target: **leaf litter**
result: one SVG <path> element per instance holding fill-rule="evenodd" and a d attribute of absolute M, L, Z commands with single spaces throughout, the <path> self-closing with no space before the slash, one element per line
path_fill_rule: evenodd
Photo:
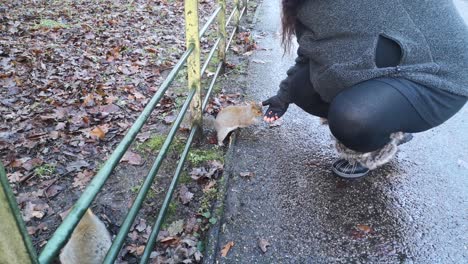
<path fill-rule="evenodd" d="M 43 247 L 61 221 L 66 212 L 89 183 L 153 95 L 185 49 L 183 30 L 183 2 L 162 0 L 148 1 L 60 1 L 14 1 L 6 1 L 0 11 L 0 31 L 5 32 L 0 37 L 0 85 L 5 88 L 0 90 L 0 159 L 6 168 L 29 232 L 38 251 Z M 197 195 L 214 189 L 223 169 L 222 162 L 212 161 L 202 165 L 198 172 L 190 176 L 198 179 L 186 185 L 188 191 L 184 193 L 177 217 L 183 217 L 183 229 L 180 233 L 181 222 L 177 222 L 176 234 L 172 239 L 163 226 L 158 238 L 159 242 L 152 255 L 154 263 L 201 261 L 202 255 L 199 245 L 209 221 L 194 211 L 200 202 L 196 199 Z M 119 226 L 133 199 L 130 187 L 138 187 L 143 175 L 130 166 L 137 166 L 148 169 L 147 161 L 154 156 L 129 149 L 122 161 L 128 169 L 119 165 L 116 169 L 121 178 L 111 178 L 97 198 L 94 210 L 107 225 L 112 234 L 116 234 Z M 184 79 L 179 79 L 165 95 L 137 138 L 140 144 L 150 140 L 154 132 L 164 131 L 174 121 L 178 100 L 186 94 Z M 152 224 L 141 218 L 132 229 L 118 261 L 132 263 L 142 252 Z M 243 96 L 239 93 L 229 93 L 222 88 L 219 95 L 209 101 L 206 113 L 213 115 L 227 105 L 240 103 Z M 249 32 L 240 32 L 231 50 L 249 57 L 257 47 Z M 200 1 L 200 15 L 202 24 L 215 8 L 215 1 Z M 160 202 L 153 198 L 147 198 L 149 208 L 141 212 L 143 216 L 153 215 Z M 215 38 L 202 37 L 202 53 L 207 54 Z M 55 170 L 47 174 L 37 173 L 52 166 Z M 152 186 L 152 192 L 159 194 L 164 192 Z M 226 68 L 232 69 L 237 66 L 230 62 Z M 167 184 L 167 179 L 158 184 Z M 183 92 L 174 90 L 181 87 Z M 160 243 L 164 240 L 172 243 Z"/>

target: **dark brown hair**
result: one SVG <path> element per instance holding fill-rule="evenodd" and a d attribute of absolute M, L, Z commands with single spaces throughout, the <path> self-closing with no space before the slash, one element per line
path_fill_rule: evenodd
<path fill-rule="evenodd" d="M 286 52 L 290 52 L 291 46 L 292 38 L 295 34 L 297 14 L 298 8 L 305 0 L 282 0 L 282 14 L 281 18 L 282 24 L 282 45 L 285 51 Z"/>

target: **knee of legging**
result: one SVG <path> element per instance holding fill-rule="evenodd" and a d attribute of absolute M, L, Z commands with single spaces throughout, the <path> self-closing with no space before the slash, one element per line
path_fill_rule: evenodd
<path fill-rule="evenodd" d="M 368 152 L 373 150 L 372 142 L 375 132 L 375 126 L 368 117 L 369 116 L 356 107 L 348 107 L 344 104 L 340 104 L 332 103 L 329 110 L 328 117 L 328 121 L 331 132 L 335 138 L 347 147 L 358 152 Z"/>

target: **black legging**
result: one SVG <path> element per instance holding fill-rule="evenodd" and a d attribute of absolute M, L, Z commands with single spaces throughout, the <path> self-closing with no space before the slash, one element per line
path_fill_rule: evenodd
<path fill-rule="evenodd" d="M 306 112 L 316 116 L 327 118 L 331 132 L 339 141 L 349 148 L 359 152 L 370 152 L 381 148 L 390 141 L 390 134 L 397 132 L 421 132 L 433 128 L 419 114 L 407 99 L 395 88 L 380 79 L 369 80 L 348 88 L 337 95 L 330 104 L 323 101 L 311 86 L 308 67 L 302 67 L 291 79 L 289 84 L 292 101 Z"/>

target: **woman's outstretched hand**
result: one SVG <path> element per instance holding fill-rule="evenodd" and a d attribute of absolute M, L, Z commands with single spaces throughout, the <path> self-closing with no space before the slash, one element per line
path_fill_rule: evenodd
<path fill-rule="evenodd" d="M 287 111 L 289 104 L 280 99 L 277 95 L 276 95 L 262 102 L 263 107 L 264 106 L 269 106 L 267 110 L 264 115 L 264 121 L 269 122 L 267 123 L 273 122 L 280 118 Z"/>

